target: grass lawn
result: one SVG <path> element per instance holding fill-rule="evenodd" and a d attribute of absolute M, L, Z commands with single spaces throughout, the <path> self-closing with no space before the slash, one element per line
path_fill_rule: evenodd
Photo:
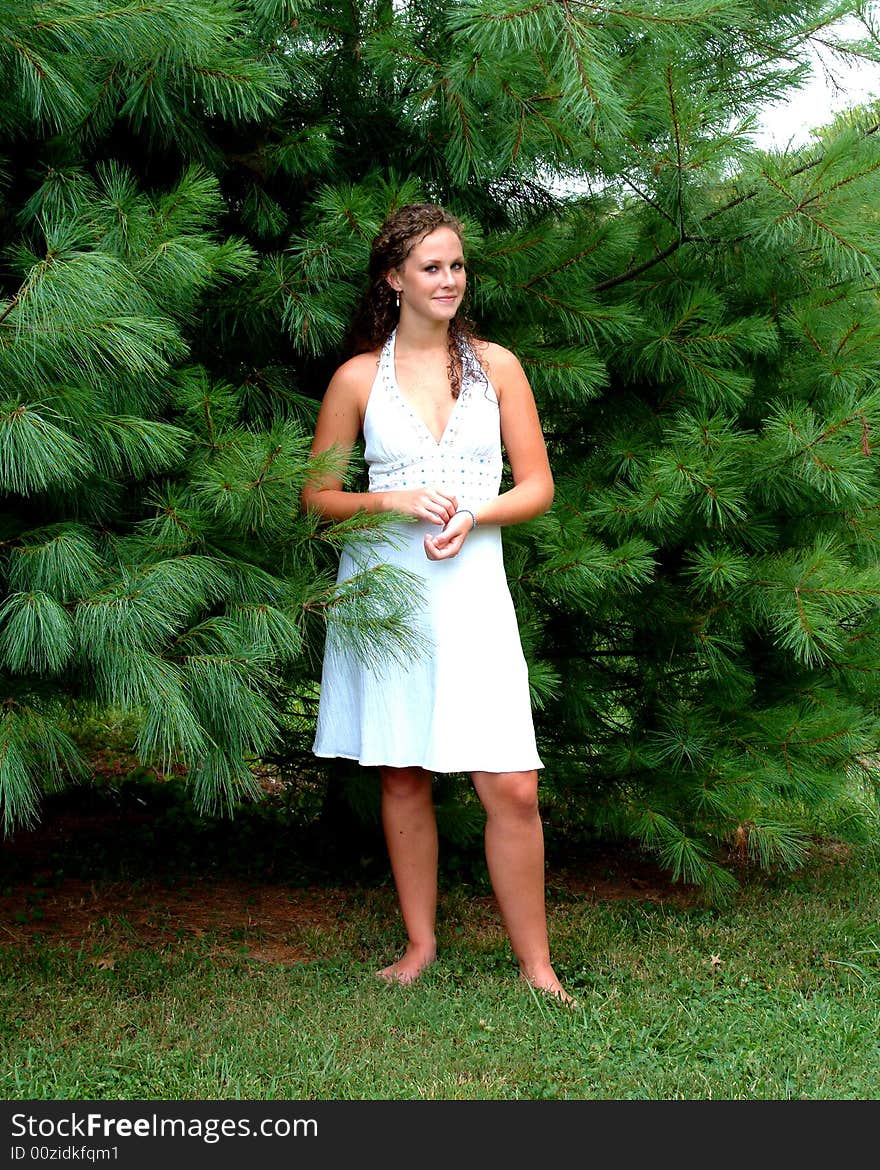
<path fill-rule="evenodd" d="M 57 849 L 23 867 L 7 867 L 0 946 L 0 1087 L 6 1099 L 300 1100 L 503 1099 L 873 1099 L 880 1096 L 880 863 L 826 844 L 802 872 L 772 881 L 748 877 L 732 905 L 710 909 L 686 892 L 653 880 L 634 858 L 587 859 L 548 871 L 548 911 L 555 964 L 579 1006 L 568 1010 L 520 985 L 490 892 L 477 880 L 443 880 L 439 929 L 441 958 L 413 988 L 385 987 L 373 975 L 403 944 L 393 892 L 386 879 L 312 884 L 190 872 L 170 876 L 160 864 L 123 877 L 74 875 L 57 866 Z"/>

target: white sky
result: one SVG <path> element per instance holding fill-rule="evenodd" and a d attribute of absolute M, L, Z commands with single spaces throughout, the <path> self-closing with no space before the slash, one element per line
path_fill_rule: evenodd
<path fill-rule="evenodd" d="M 813 76 L 810 81 L 787 102 L 776 107 L 769 107 L 765 113 L 757 140 L 758 146 L 782 148 L 788 145 L 798 146 L 808 140 L 812 130 L 828 124 L 840 112 L 880 98 L 880 64 L 862 62 L 856 66 L 844 64 L 825 50 L 814 54 Z M 854 22 L 842 22 L 840 30 L 855 37 L 864 36 L 864 27 Z M 834 82 L 828 75 L 833 74 Z"/>

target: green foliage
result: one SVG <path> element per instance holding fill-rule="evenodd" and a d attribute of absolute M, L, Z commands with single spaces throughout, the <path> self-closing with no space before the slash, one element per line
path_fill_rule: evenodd
<path fill-rule="evenodd" d="M 361 286 L 370 240 L 390 208 L 423 197 L 447 203 L 467 225 L 471 306 L 483 333 L 519 354 L 535 390 L 558 486 L 551 513 L 505 533 L 507 568 L 520 616 L 543 759 L 545 808 L 584 833 L 619 833 L 642 841 L 677 877 L 724 897 L 730 848 L 766 869 L 798 865 L 807 837 L 825 822 L 863 839 L 874 830 L 880 646 L 876 440 L 879 424 L 880 149 L 874 110 L 848 112 L 798 150 L 763 152 L 752 141 L 757 110 L 804 83 L 811 39 L 837 39 L 836 21 L 859 6 L 822 0 L 636 3 L 620 8 L 512 0 L 340 4 L 332 0 L 151 0 L 0 3 L 0 680 L 5 699 L 0 794 L 8 830 L 34 815 L 41 788 L 77 770 L 79 757 L 58 724 L 59 705 L 128 710 L 143 763 L 181 766 L 201 808 L 230 808 L 253 787 L 252 762 L 309 740 L 325 633 L 390 662 L 419 651 L 407 618 L 418 582 L 369 566 L 343 589 L 334 585 L 335 556 L 352 531 L 367 536 L 377 518 L 320 527 L 298 507 L 313 419 Z M 443 811 L 449 839 L 468 839 L 470 811 Z M 871 30 L 841 54 L 878 56 Z"/>

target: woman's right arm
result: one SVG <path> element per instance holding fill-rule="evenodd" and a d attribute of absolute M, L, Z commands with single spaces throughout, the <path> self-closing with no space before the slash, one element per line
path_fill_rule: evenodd
<path fill-rule="evenodd" d="M 345 520 L 361 512 L 396 512 L 443 526 L 451 519 L 457 508 L 457 499 L 440 490 L 426 487 L 408 491 L 368 492 L 352 492 L 345 490 L 341 476 L 362 429 L 364 413 L 376 370 L 375 355 L 363 354 L 349 360 L 337 370 L 329 384 L 319 411 L 311 449 L 312 457 L 335 449 L 338 453 L 340 474 L 326 473 L 308 480 L 302 492 L 303 508 L 331 520 Z"/>
<path fill-rule="evenodd" d="M 377 494 L 345 491 L 341 477 L 360 433 L 369 387 L 366 383 L 365 355 L 360 355 L 339 368 L 329 383 L 319 411 L 311 448 L 312 457 L 335 449 L 338 454 L 339 474 L 327 473 L 310 478 L 301 492 L 304 510 L 316 512 L 326 519 L 343 520 L 361 511 L 380 511 Z"/>

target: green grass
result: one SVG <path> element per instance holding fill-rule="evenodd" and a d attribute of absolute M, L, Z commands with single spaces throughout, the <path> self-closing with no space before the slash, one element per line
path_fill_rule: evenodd
<path fill-rule="evenodd" d="M 504 935 L 484 909 L 475 915 L 471 889 L 460 884 L 443 892 L 440 931 L 441 959 L 414 988 L 384 987 L 372 974 L 402 942 L 390 888 L 350 888 L 343 919 L 330 934 L 313 929 L 308 941 L 317 961 L 286 966 L 254 962 L 211 937 L 143 947 L 133 937 L 108 969 L 95 964 L 95 954 L 39 941 L 0 949 L 0 1089 L 6 1099 L 525 1099 L 872 1099 L 880 1096 L 880 869 L 864 858 L 814 868 L 784 880 L 748 883 L 733 905 L 715 909 L 630 901 L 598 902 L 549 884 L 549 919 L 556 968 L 580 1003 L 567 1010 L 519 985 Z"/>

